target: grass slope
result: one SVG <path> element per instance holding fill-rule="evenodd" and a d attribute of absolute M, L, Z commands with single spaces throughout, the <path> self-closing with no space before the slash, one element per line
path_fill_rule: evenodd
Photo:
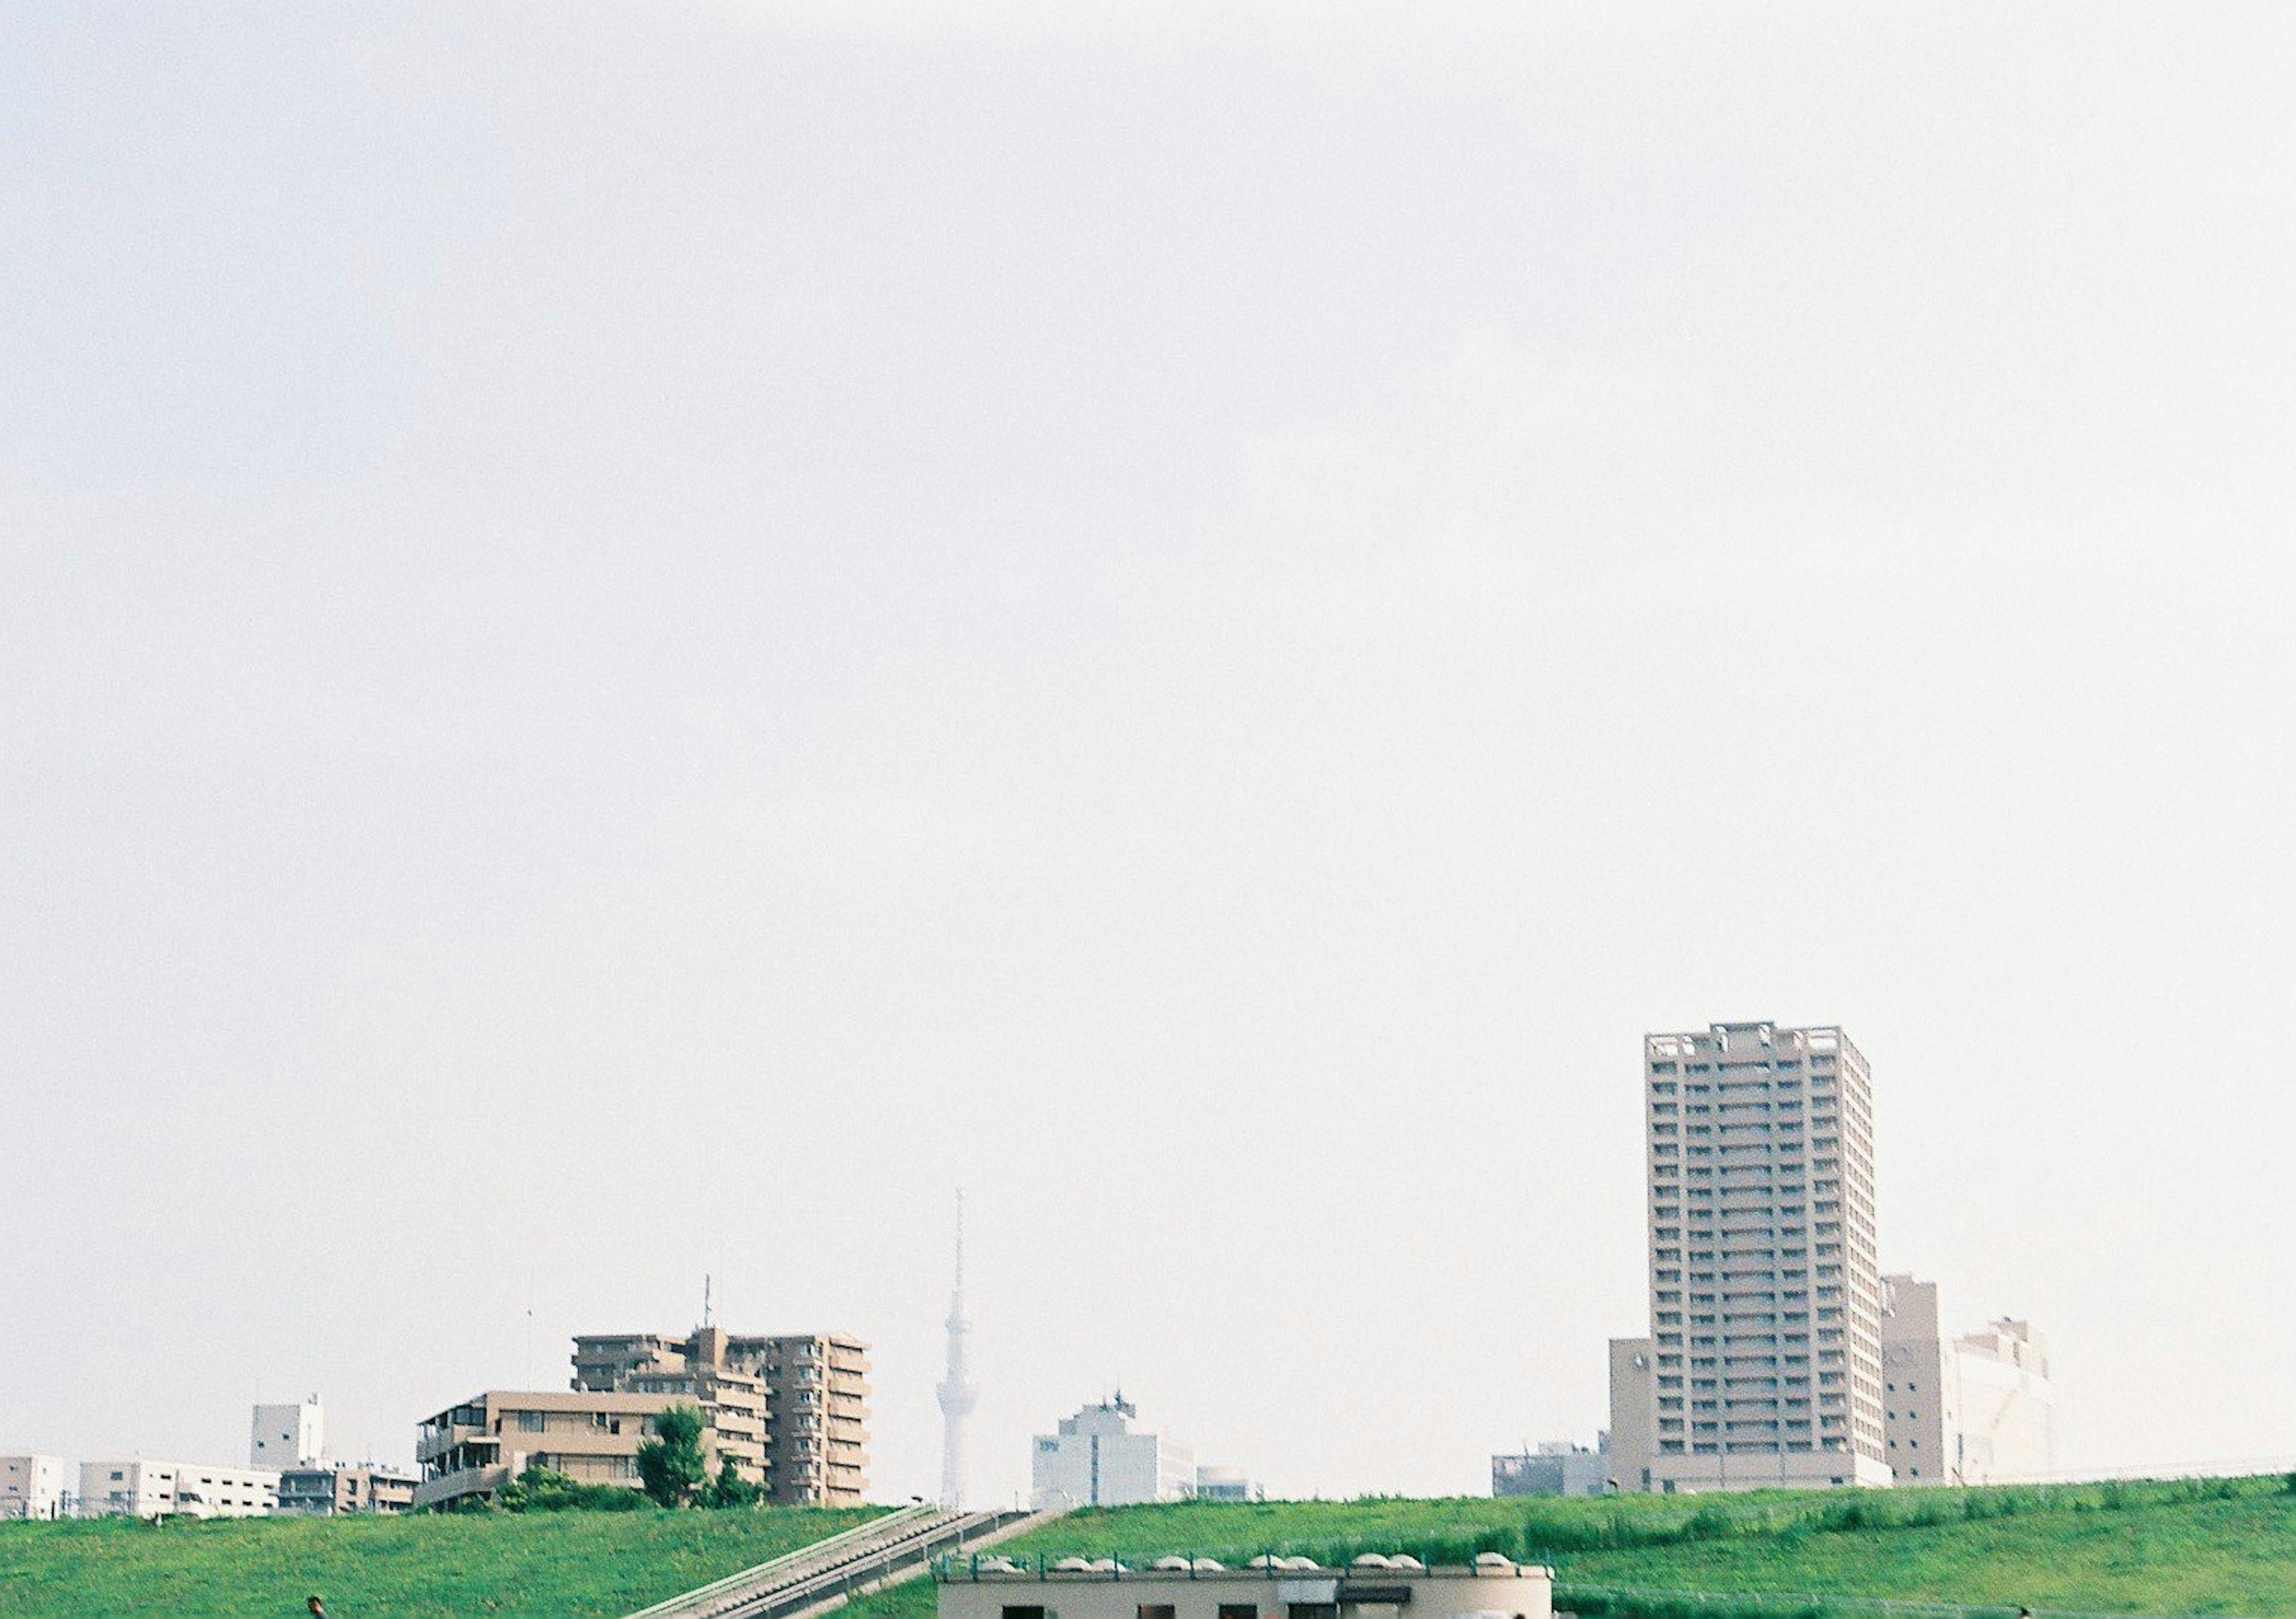
<path fill-rule="evenodd" d="M 163 1526 L 122 1520 L 0 1525 L 0 1615 L 13 1619 L 296 1619 L 309 1594 L 322 1594 L 334 1619 L 455 1619 L 488 1615 L 510 1619 L 611 1619 L 863 1522 L 877 1511 L 774 1509 L 748 1512 L 563 1513 L 172 1522 Z"/>
<path fill-rule="evenodd" d="M 1136 1567 L 1169 1551 L 1210 1555 L 1234 1566 L 1263 1550 L 1310 1555 L 1329 1566 L 1365 1550 L 1410 1550 L 1430 1562 L 1460 1563 L 1481 1549 L 1552 1564 L 1558 1569 L 1560 1603 L 1584 1614 L 1672 1615 L 1675 1604 L 1601 1597 L 1603 1590 L 1814 1593 L 1853 1611 L 1857 1597 L 2101 1613 L 2269 1615 L 2296 1613 L 2296 1481 L 2270 1478 L 2022 1488 L 1521 1500 L 1480 1499 L 1234 1504 L 1193 1503 L 1078 1513 L 998 1549 L 1013 1557 L 1115 1556 Z M 879 1594 L 847 1609 L 848 1619 L 931 1619 L 932 1590 L 921 1582 Z M 1790 1614 L 1801 1604 L 1705 1604 L 1711 1619 L 1743 1613 Z"/>

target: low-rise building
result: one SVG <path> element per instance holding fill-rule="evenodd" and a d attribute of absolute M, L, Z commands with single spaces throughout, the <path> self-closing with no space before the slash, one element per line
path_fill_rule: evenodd
<path fill-rule="evenodd" d="M 639 1446 L 653 1435 L 653 1419 L 672 1405 L 689 1402 L 668 1394 L 488 1390 L 424 1419 L 418 1427 L 417 1460 L 422 1474 L 410 1503 L 416 1508 L 441 1506 L 470 1497 L 489 1497 L 531 1466 L 545 1467 L 581 1483 L 639 1486 L 636 1456 Z M 705 1426 L 705 1449 L 711 1441 Z"/>
<path fill-rule="evenodd" d="M 1592 1496 L 1604 1494 L 1611 1476 L 1611 1459 L 1608 1433 L 1603 1432 L 1593 1449 L 1567 1441 L 1546 1441 L 1527 1452 L 1494 1455 L 1491 1459 L 1492 1493 L 1496 1497 L 1541 1495 Z"/>
<path fill-rule="evenodd" d="M 1423 1567 L 1414 1558 L 1368 1554 L 1344 1569 L 1322 1568 L 1305 1558 L 1259 1557 L 1246 1568 L 1230 1569 L 1208 1558 L 1161 1558 L 1149 1569 L 1129 1570 L 1111 1559 L 1066 1558 L 1046 1569 L 996 1556 L 949 1559 L 936 1573 L 939 1619 L 1395 1619 L 1406 1612 L 1414 1619 L 1553 1619 L 1551 1569 L 1516 1564 L 1493 1551 L 1479 1557 L 1472 1566 Z"/>
<path fill-rule="evenodd" d="M 82 1516 L 153 1517 L 180 1516 L 206 1518 L 266 1516 L 275 1509 L 280 1475 L 275 1470 L 236 1466 L 169 1462 L 136 1458 L 90 1460 L 81 1465 L 78 1510 Z"/>
<path fill-rule="evenodd" d="M 61 1458 L 35 1451 L 0 1455 L 0 1519 L 52 1519 L 62 1516 L 65 1492 L 65 1465 Z"/>
<path fill-rule="evenodd" d="M 1193 1453 L 1161 1434 L 1131 1429 L 1138 1410 L 1119 1392 L 1104 1402 L 1082 1407 L 1074 1417 L 1060 1419 L 1054 1435 L 1036 1436 L 1032 1451 L 1032 1502 L 1039 1509 L 1128 1505 L 1185 1499 L 1193 1492 L 1195 1480 Z"/>
<path fill-rule="evenodd" d="M 1902 1274 L 1883 1278 L 1882 1345 L 1887 1452 L 1898 1484 L 1966 1485 L 2046 1478 L 2054 1468 L 2054 1401 L 2046 1343 L 2029 1322 L 2004 1318 L 1956 1338 L 1943 1336 L 1937 1284 Z"/>
<path fill-rule="evenodd" d="M 412 1508 L 419 1481 L 413 1476 L 372 1463 L 331 1463 L 308 1468 L 289 1468 L 281 1473 L 275 1512 L 282 1516 L 320 1516 L 403 1512 Z"/>
<path fill-rule="evenodd" d="M 1193 1494 L 1196 1500 L 1223 1501 L 1252 1501 L 1265 1499 L 1264 1489 L 1242 1468 L 1218 1466 L 1198 1466 Z"/>

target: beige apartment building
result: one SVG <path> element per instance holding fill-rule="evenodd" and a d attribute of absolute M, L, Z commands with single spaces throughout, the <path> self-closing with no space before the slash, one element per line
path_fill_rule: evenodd
<path fill-rule="evenodd" d="M 1881 1292 L 1876 1245 L 1870 1074 L 1863 1056 L 1840 1028 L 1743 1022 L 1644 1039 L 1650 1336 L 1611 1343 L 1612 1476 L 1620 1490 L 1674 1492 L 1889 1484 L 1880 1335 Z"/>
<path fill-rule="evenodd" d="M 575 1338 L 575 1386 L 581 1390 L 682 1394 L 712 1413 L 745 1476 L 762 1481 L 775 1504 L 862 1505 L 867 1488 L 867 1345 L 845 1335 L 734 1336 L 708 1326 L 682 1337 L 656 1334 L 583 1335 Z"/>
<path fill-rule="evenodd" d="M 732 1458 L 742 1477 L 770 1486 L 767 1445 L 770 1404 L 765 1378 L 732 1360 L 724 1329 L 704 1326 L 682 1339 L 654 1334 L 578 1336 L 574 1341 L 574 1388 L 578 1391 L 670 1395 L 701 1407 L 715 1437 L 717 1456 Z"/>
<path fill-rule="evenodd" d="M 1938 1286 L 1905 1274 L 1883 1278 L 1882 1344 L 1887 1451 L 1898 1484 L 1975 1484 L 2046 1478 L 2054 1469 L 2054 1402 L 2046 1344 L 2028 1321 L 2001 1318 L 1972 1333 L 1948 1339 L 1941 1330 Z"/>
<path fill-rule="evenodd" d="M 418 1427 L 417 1459 L 422 1475 L 411 1502 L 415 1509 L 445 1505 L 465 1497 L 490 1495 L 533 1465 L 546 1467 L 582 1483 L 638 1487 L 637 1450 L 654 1433 L 653 1419 L 670 1405 L 693 1402 L 675 1394 L 488 1390 L 426 1419 Z M 714 1469 L 718 1441 L 705 1406 L 704 1447 Z"/>
<path fill-rule="evenodd" d="M 771 1500 L 776 1503 L 854 1507 L 865 1503 L 868 1484 L 868 1345 L 846 1334 L 820 1334 L 733 1337 L 727 1343 L 727 1355 L 735 1364 L 753 1368 L 766 1381 L 771 1413 L 767 1434 L 767 1474 Z"/>

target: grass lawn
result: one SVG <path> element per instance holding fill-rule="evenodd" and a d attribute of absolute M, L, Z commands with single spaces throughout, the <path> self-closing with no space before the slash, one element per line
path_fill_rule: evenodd
<path fill-rule="evenodd" d="M 23 1619 L 296 1619 L 309 1594 L 322 1595 L 333 1619 L 444 1619 L 499 1615 L 508 1619 L 611 1619 L 852 1526 L 879 1511 L 767 1508 L 757 1511 L 565 1513 L 180 1521 L 160 1526 L 123 1520 L 0 1525 L 0 1616 Z"/>
<path fill-rule="evenodd" d="M 2100 1613 L 2272 1615 L 2296 1613 L 2296 1485 L 2267 1479 L 2019 1488 L 1556 1500 L 1359 1500 L 1348 1502 L 1191 1503 L 1078 1513 L 998 1550 L 1017 1558 L 1113 1555 L 1136 1567 L 1166 1552 L 1206 1554 L 1234 1566 L 1264 1550 L 1314 1556 L 1329 1566 L 1365 1550 L 1410 1550 L 1430 1562 L 1458 1563 L 1483 1548 L 1553 1564 L 1559 1571 L 1558 1607 L 1631 1615 L 1638 1605 L 1595 1598 L 1602 1588 L 1736 1593 L 1788 1592 Z M 919 1582 L 864 1599 L 846 1611 L 850 1619 L 931 1619 L 933 1592 Z M 1706 1606 L 1713 1619 L 1731 1619 L 1727 1603 Z M 1665 1619 L 1668 1604 L 1640 1605 Z"/>

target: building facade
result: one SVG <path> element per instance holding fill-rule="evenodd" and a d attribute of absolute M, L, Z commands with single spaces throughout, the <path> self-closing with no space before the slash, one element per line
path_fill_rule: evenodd
<path fill-rule="evenodd" d="M 412 1509 L 419 1482 L 414 1476 L 371 1463 L 337 1463 L 285 1469 L 281 1473 L 275 1511 L 279 1516 L 332 1516 L 367 1513 L 396 1513 Z"/>
<path fill-rule="evenodd" d="M 1529 1452 L 1494 1455 L 1491 1460 L 1492 1494 L 1496 1497 L 1541 1495 L 1593 1496 L 1606 1493 L 1611 1477 L 1611 1456 L 1608 1434 L 1603 1434 L 1593 1449 L 1566 1441 L 1542 1442 Z"/>
<path fill-rule="evenodd" d="M 131 1458 L 86 1461 L 80 1466 L 79 1514 L 87 1517 L 132 1517 L 146 1518 L 176 1516 L 207 1518 L 268 1516 L 276 1507 L 279 1474 L 273 1470 L 243 1467 L 180 1463 Z"/>
<path fill-rule="evenodd" d="M 1883 1279 L 1882 1344 L 1887 1451 L 1898 1484 L 1975 1484 L 2046 1478 L 2054 1468 L 2054 1412 L 2046 1344 L 2027 1321 L 2002 1319 L 1957 1338 L 1943 1336 L 1937 1286 L 1906 1274 Z"/>
<path fill-rule="evenodd" d="M 770 1500 L 776 1504 L 848 1507 L 865 1504 L 868 1484 L 868 1345 L 846 1334 L 816 1334 L 730 1337 L 726 1342 L 729 1359 L 764 1379 L 771 1414 L 767 1436 L 767 1474 Z"/>
<path fill-rule="evenodd" d="M 1620 1489 L 1664 1492 L 1887 1484 L 1870 1075 L 1863 1056 L 1838 1026 L 1796 1028 L 1753 1021 L 1645 1037 L 1644 1055 L 1651 1335 L 1611 1344 L 1612 1474 Z"/>
<path fill-rule="evenodd" d="M 777 1504 L 857 1506 L 866 1500 L 868 1457 L 867 1344 L 842 1334 L 738 1336 L 708 1326 L 681 1338 L 660 1335 L 591 1335 L 575 1339 L 576 1388 L 678 1393 L 701 1404 L 726 1436 L 726 1448 L 746 1476 L 764 1484 L 768 1500 Z"/>
<path fill-rule="evenodd" d="M 51 1519 L 62 1516 L 66 1485 L 65 1465 L 61 1458 L 42 1453 L 24 1452 L 0 1455 L 0 1520 L 22 1519 Z"/>
<path fill-rule="evenodd" d="M 1083 1407 L 1074 1417 L 1060 1419 L 1055 1435 L 1037 1436 L 1032 1446 L 1031 1501 L 1037 1509 L 1125 1505 L 1184 1500 L 1194 1492 L 1195 1476 L 1192 1452 L 1160 1434 L 1131 1429 L 1138 1411 L 1119 1392 L 1105 1402 Z"/>
<path fill-rule="evenodd" d="M 659 1394 L 676 1397 L 702 1409 L 717 1459 L 730 1458 L 744 1478 L 771 1487 L 767 1445 L 770 1405 L 765 1379 L 733 1360 L 726 1333 L 714 1326 L 700 1328 L 682 1339 L 658 1335 L 581 1336 L 575 1338 L 573 1388 L 583 1392 Z"/>
<path fill-rule="evenodd" d="M 654 1433 L 653 1419 L 681 1398 L 667 1394 L 487 1390 L 427 1419 L 418 1427 L 417 1458 L 421 1474 L 410 1503 L 416 1508 L 439 1507 L 469 1497 L 489 1497 L 531 1466 L 548 1468 L 583 1484 L 638 1487 L 637 1450 Z M 710 1432 L 705 1426 L 704 1449 L 713 1449 Z"/>
<path fill-rule="evenodd" d="M 316 1393 L 298 1404 L 258 1404 L 253 1407 L 250 1446 L 250 1465 L 275 1471 L 316 1467 L 324 1457 L 324 1418 L 320 1398 Z"/>

